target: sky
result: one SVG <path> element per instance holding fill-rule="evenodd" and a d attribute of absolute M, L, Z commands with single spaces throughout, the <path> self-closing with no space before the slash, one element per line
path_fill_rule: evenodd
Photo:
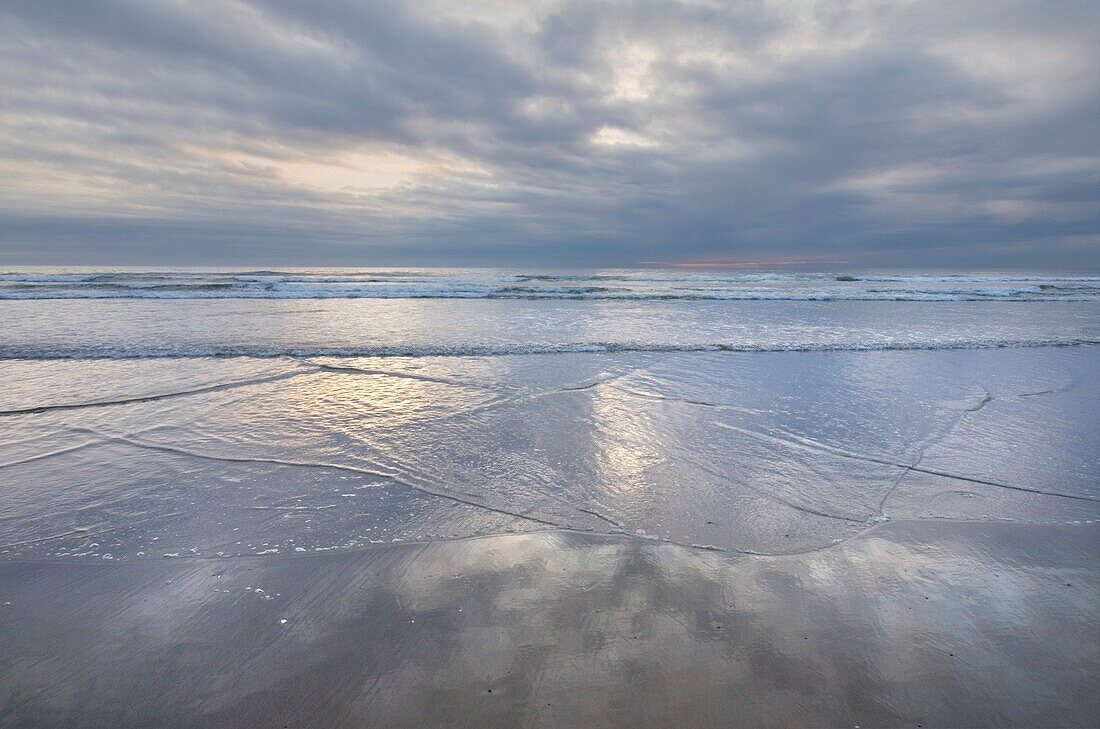
<path fill-rule="evenodd" d="M 631 266 L 858 268 L 1100 269 L 1100 3 L 1093 0 L 953 0 L 941 2 L 812 0 L 676 1 L 512 0 L 395 2 L 252 0 L 5 0 L 0 5 L 0 262 L 8 264 Z"/>

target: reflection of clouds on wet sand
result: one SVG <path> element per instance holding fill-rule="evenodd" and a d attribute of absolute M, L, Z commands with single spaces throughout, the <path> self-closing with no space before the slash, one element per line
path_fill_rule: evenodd
<path fill-rule="evenodd" d="M 13 601 L 2 618 L 12 660 L 0 672 L 0 706 L 22 702 L 25 717 L 49 710 L 81 727 L 112 716 L 120 726 L 135 725 L 169 710 L 217 724 L 284 722 L 318 725 L 433 726 L 537 723 L 564 726 L 960 725 L 989 723 L 1082 725 L 1096 712 L 1092 629 L 1099 594 L 1091 562 L 1097 527 L 943 523 L 897 523 L 823 552 L 789 557 L 735 557 L 628 538 L 542 533 L 301 557 L 221 561 L 135 563 L 128 566 L 11 564 L 0 567 L 0 587 Z M 87 706 L 78 697 L 108 675 L 125 706 Z M 175 677 L 168 687 L 151 688 L 166 670 Z M 34 623 L 37 639 L 20 638 L 17 631 Z"/>

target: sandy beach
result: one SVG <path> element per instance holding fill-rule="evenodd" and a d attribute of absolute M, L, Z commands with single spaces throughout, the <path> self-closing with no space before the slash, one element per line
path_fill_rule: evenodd
<path fill-rule="evenodd" d="M 641 305 L 669 346 L 538 352 L 596 331 L 630 338 L 638 305 L 543 302 L 446 304 L 481 318 L 439 335 L 483 347 L 476 353 L 369 356 L 331 352 L 366 322 L 406 348 L 422 346 L 435 303 L 200 302 L 156 308 L 125 302 L 50 302 L 52 329 L 22 318 L 0 338 L 0 347 L 78 347 L 74 355 L 0 359 L 0 565 L 0 727 L 418 727 L 549 726 L 834 727 L 1091 726 L 1099 710 L 1098 611 L 1100 347 L 1085 342 L 1049 344 L 1094 336 L 1090 305 L 893 303 Z M 803 351 L 707 351 L 683 338 L 728 335 L 735 327 L 763 347 L 802 341 Z M 232 340 L 269 356 L 203 356 L 202 349 Z M 517 352 L 523 332 L 538 327 L 559 337 Z M 971 338 L 963 349 L 937 339 L 940 330 Z M 675 333 L 684 315 L 710 327 Z M 898 331 L 922 346 L 893 348 Z"/>
<path fill-rule="evenodd" d="M 835 548 L 789 557 L 733 557 L 642 540 L 549 532 L 296 557 L 160 561 L 132 564 L 6 563 L 0 567 L 5 662 L 0 670 L 0 724 L 5 726 L 132 727 L 152 726 L 401 727 L 569 726 L 828 727 L 1091 726 L 1100 708 L 1096 689 L 1097 525 L 1044 526 L 950 522 L 893 522 Z"/>

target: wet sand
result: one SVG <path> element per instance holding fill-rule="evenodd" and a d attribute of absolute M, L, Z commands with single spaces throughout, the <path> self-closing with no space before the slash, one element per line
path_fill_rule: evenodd
<path fill-rule="evenodd" d="M 555 531 L 295 556 L 98 563 L 74 561 L 0 563 L 0 645 L 0 726 L 133 727 L 726 726 L 825 727 L 1094 726 L 1100 711 L 1095 553 L 1100 529 L 1094 524 L 1037 525 L 942 521 L 896 521 L 878 526 L 842 544 L 800 555 L 761 557 L 708 552 L 642 539 Z"/>
<path fill-rule="evenodd" d="M 0 589 L 0 727 L 971 727 L 1092 727 L 1100 716 L 1100 427 L 1100 346 L 952 351 L 559 354 L 516 357 L 318 357 L 4 361 L 0 367 Z"/>

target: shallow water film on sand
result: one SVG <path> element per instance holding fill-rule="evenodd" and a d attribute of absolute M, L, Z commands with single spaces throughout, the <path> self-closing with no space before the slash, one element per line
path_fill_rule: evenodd
<path fill-rule="evenodd" d="M 43 272 L 4 277 L 0 312 L 0 634 L 11 658 L 0 670 L 0 724 L 7 725 L 578 726 L 668 725 L 831 726 L 1090 725 L 1100 710 L 1096 635 L 1100 498 L 1100 306 L 1088 280 L 878 276 L 859 287 L 907 287 L 909 300 L 870 300 L 836 277 L 706 279 L 617 273 L 598 278 L 406 273 L 402 287 L 528 285 L 547 295 L 362 299 L 363 286 L 393 291 L 393 278 L 371 273 Z M 635 297 L 551 292 L 574 286 L 624 287 Z M 668 297 L 668 290 L 692 285 L 713 295 Z M 732 294 L 764 286 L 770 296 Z"/>

